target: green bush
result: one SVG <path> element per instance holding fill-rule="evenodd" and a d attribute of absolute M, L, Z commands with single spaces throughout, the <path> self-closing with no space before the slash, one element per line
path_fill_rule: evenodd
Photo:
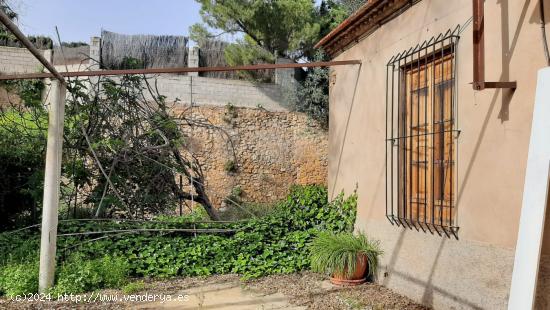
<path fill-rule="evenodd" d="M 38 274 L 39 270 L 38 265 L 38 261 L 33 262 L 16 264 L 11 264 L 3 267 L 0 271 L 0 292 L 10 296 L 20 295 L 28 293 L 33 293 L 38 291 Z"/>
<path fill-rule="evenodd" d="M 101 258 L 92 260 L 85 260 L 81 255 L 75 255 L 62 265 L 58 272 L 57 283 L 51 292 L 54 294 L 76 294 L 103 288 L 116 288 L 126 284 L 129 271 L 129 264 L 126 259 L 119 257 L 105 256 Z"/>
<path fill-rule="evenodd" d="M 19 112 L 12 109 L 8 109 L 0 113 L 0 173 L 1 177 L 0 182 L 0 231 L 8 230 L 18 226 L 23 226 L 33 223 L 38 217 L 42 195 L 44 162 L 44 152 L 46 141 L 47 118 L 45 114 L 41 115 L 25 112 Z"/>
<path fill-rule="evenodd" d="M 104 287 L 118 287 L 127 276 L 164 278 L 179 276 L 205 276 L 216 274 L 236 273 L 247 279 L 280 273 L 291 273 L 307 269 L 310 265 L 310 244 L 320 231 L 351 232 L 355 219 L 357 198 L 355 194 L 345 198 L 342 194 L 329 204 L 326 188 L 319 186 L 293 187 L 287 198 L 274 207 L 273 211 L 264 217 L 229 224 L 219 223 L 190 223 L 190 220 L 201 220 L 195 217 L 157 218 L 162 223 L 150 222 L 137 225 L 133 222 L 86 222 L 70 221 L 60 222 L 59 233 L 140 228 L 227 228 L 236 230 L 233 235 L 204 235 L 147 233 L 119 235 L 91 242 L 81 243 L 89 239 L 81 236 L 65 237 L 58 239 L 58 260 L 61 264 L 57 278 L 56 293 L 89 291 Z M 37 255 L 38 233 L 0 234 L 0 269 L 3 262 L 25 261 L 27 255 Z M 62 250 L 80 243 L 79 246 L 68 251 Z M 71 252 L 70 258 L 63 260 L 64 256 Z"/>
<path fill-rule="evenodd" d="M 122 291 L 126 294 L 132 294 L 136 293 L 145 289 L 145 283 L 142 281 L 136 281 L 138 282 L 133 282 L 129 283 L 122 288 Z"/>

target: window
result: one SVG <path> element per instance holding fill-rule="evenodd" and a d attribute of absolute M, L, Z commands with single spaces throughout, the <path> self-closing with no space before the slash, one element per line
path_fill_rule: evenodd
<path fill-rule="evenodd" d="M 395 56 L 389 61 L 387 73 L 386 129 L 386 215 L 392 224 L 449 236 L 457 236 L 456 196 L 457 162 L 457 113 L 455 95 L 455 74 L 456 60 L 455 49 L 458 42 L 458 27 L 454 31 L 450 31 Z"/>

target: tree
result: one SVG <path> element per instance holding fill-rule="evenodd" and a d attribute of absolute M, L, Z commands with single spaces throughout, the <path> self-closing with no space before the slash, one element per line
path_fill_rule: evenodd
<path fill-rule="evenodd" d="M 105 78 L 71 81 L 68 90 L 71 94 L 67 101 L 65 145 L 68 160 L 65 171 L 68 179 L 74 183 L 73 188 L 90 188 L 86 201 L 95 206 L 95 217 L 105 213 L 125 212 L 130 217 L 143 217 L 175 209 L 179 199 L 191 200 L 203 206 L 212 220 L 219 220 L 218 215 L 211 202 L 206 191 L 205 180 L 201 164 L 188 147 L 189 136 L 184 133 L 186 127 L 207 127 L 216 130 L 208 121 L 191 117 L 184 112 L 178 115 L 172 114 L 174 102 L 167 102 L 165 97 L 157 92 L 155 84 L 142 76 L 132 75 L 118 78 Z M 188 185 L 186 191 L 176 183 L 177 176 L 182 176 Z"/>
<path fill-rule="evenodd" d="M 351 14 L 358 10 L 359 8 L 365 4 L 368 0 L 338 0 L 338 1 L 343 8 L 345 8 L 349 15 L 350 14 Z"/>
<path fill-rule="evenodd" d="M 310 69 L 304 82 L 298 87 L 296 105 L 296 110 L 305 113 L 318 122 L 324 129 L 328 129 L 329 115 L 329 70 L 326 68 L 315 67 Z M 313 61 L 326 61 L 327 59 L 326 55 L 320 50 L 315 55 Z"/>
<path fill-rule="evenodd" d="M 205 119 L 193 116 L 188 109 L 175 115 L 173 107 L 177 102 L 170 102 L 156 91 L 156 84 L 140 75 L 131 75 L 114 78 L 105 77 L 69 80 L 65 122 L 61 196 L 63 211 L 68 214 L 80 213 L 86 217 L 91 216 L 147 217 L 175 210 L 180 200 L 192 200 L 204 208 L 212 220 L 219 220 L 218 215 L 209 198 L 201 163 L 190 150 L 189 141 L 192 137 L 187 133 L 191 127 L 201 127 L 218 132 L 227 138 L 227 147 L 232 151 L 231 141 L 222 129 L 214 126 Z M 47 110 L 41 99 L 42 82 L 37 80 L 29 85 L 18 82 L 13 83 L 12 89 L 16 90 L 23 102 L 13 102 L 0 110 L 0 146 L 17 145 L 18 153 L 9 147 L 2 148 L 13 158 L 6 162 L 0 162 L 0 171 L 11 171 L 22 166 L 22 173 L 15 172 L 15 177 L 42 180 L 34 174 L 43 170 L 42 162 L 44 153 L 47 122 Z M 0 182 L 0 215 L 5 208 L 3 197 L 11 198 L 2 194 L 9 184 Z M 25 181 L 21 183 L 33 190 L 41 193 L 41 185 Z M 181 176 L 185 181 L 182 188 L 176 181 Z M 7 158 L 4 153 L 0 152 L 0 158 Z M 11 163 L 22 163 L 17 166 Z"/>
<path fill-rule="evenodd" d="M 213 37 L 206 27 L 227 33 L 236 34 L 240 33 L 245 36 L 232 45 L 226 58 L 228 63 L 243 64 L 243 60 L 252 63 L 256 61 L 268 61 L 272 62 L 279 57 L 285 57 L 297 60 L 303 58 L 311 58 L 314 53 L 313 47 L 318 40 L 327 33 L 330 26 L 339 23 L 345 16 L 344 10 L 331 0 L 324 0 L 319 7 L 315 7 L 313 0 L 196 0 L 201 6 L 201 15 L 205 25 L 193 25 L 190 30 L 192 40 L 199 41 Z M 259 57 L 254 61 L 242 55 L 258 48 L 269 54 L 269 57 L 261 53 L 255 53 Z"/>

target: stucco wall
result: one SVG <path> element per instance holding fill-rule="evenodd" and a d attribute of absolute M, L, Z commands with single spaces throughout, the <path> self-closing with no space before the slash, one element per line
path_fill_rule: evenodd
<path fill-rule="evenodd" d="M 534 100 L 537 70 L 545 65 L 540 35 L 539 15 L 536 1 L 485 0 L 486 61 L 486 76 L 489 81 L 518 80 L 518 90 L 488 90 L 477 92 L 472 90 L 472 26 L 469 20 L 472 15 L 472 2 L 468 0 L 423 0 L 338 56 L 336 60 L 361 59 L 362 66 L 335 67 L 331 74 L 331 121 L 329 135 L 329 191 L 333 196 L 343 189 L 350 193 L 358 183 L 359 207 L 356 228 L 365 231 L 373 238 L 381 240 L 384 253 L 378 281 L 416 300 L 437 308 L 476 308 L 501 309 L 506 307 L 513 264 L 514 251 L 517 235 Z M 404 230 L 391 225 L 385 217 L 385 122 L 386 64 L 392 56 L 458 25 L 462 25 L 461 39 L 457 51 L 458 128 L 462 131 L 458 139 L 458 190 L 457 197 L 459 241 L 412 230 Z M 550 293 L 541 289 L 538 295 Z"/>
<path fill-rule="evenodd" d="M 326 184 L 327 176 L 327 152 L 328 134 L 305 115 L 301 113 L 285 112 L 272 112 L 261 109 L 243 108 L 235 108 L 235 113 L 229 113 L 226 107 L 201 106 L 190 109 L 176 109 L 175 114 L 183 113 L 200 121 L 206 120 L 220 129 L 197 127 L 187 133 L 192 137 L 188 142 L 190 147 L 201 163 L 206 179 L 206 186 L 211 199 L 216 207 L 220 207 L 225 199 L 237 185 L 243 190 L 242 200 L 246 202 L 273 202 L 284 198 L 293 184 Z M 237 171 L 227 172 L 225 166 L 228 161 L 235 161 Z M 230 138 L 233 147 L 228 143 Z"/>

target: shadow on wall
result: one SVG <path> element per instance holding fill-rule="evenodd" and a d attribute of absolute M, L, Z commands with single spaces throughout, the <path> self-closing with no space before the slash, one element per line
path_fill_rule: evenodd
<path fill-rule="evenodd" d="M 509 107 L 513 97 L 514 91 L 509 89 L 497 89 L 492 98 L 485 118 L 482 125 L 472 154 L 467 166 L 463 181 L 461 182 L 457 197 L 457 206 L 460 206 L 460 202 L 469 179 L 473 166 L 475 162 L 485 135 L 488 125 L 499 97 L 501 95 L 501 108 L 498 117 L 502 122 L 508 121 L 510 117 L 509 112 Z M 510 76 L 510 65 L 525 18 L 530 1 L 531 0 L 527 0 L 524 4 L 512 41 L 510 43 L 509 34 L 510 27 L 508 22 L 509 20 L 508 0 L 500 0 L 501 8 L 501 24 L 502 46 L 502 71 L 498 81 L 508 81 Z"/>
<path fill-rule="evenodd" d="M 353 90 L 353 94 L 351 100 L 348 113 L 346 117 L 346 122 L 344 128 L 343 136 L 337 132 L 333 132 L 329 133 L 334 137 L 342 137 L 342 139 L 331 139 L 330 143 L 340 143 L 337 145 L 329 145 L 329 149 L 335 148 L 339 149 L 338 156 L 337 166 L 334 175 L 334 179 L 330 185 L 332 185 L 331 190 L 329 187 L 329 199 L 334 199 L 336 192 L 336 188 L 340 174 L 340 170 L 345 146 L 351 118 L 356 99 L 357 92 L 358 88 L 358 83 L 360 79 L 362 66 L 361 64 L 356 67 L 356 75 L 355 82 Z"/>

